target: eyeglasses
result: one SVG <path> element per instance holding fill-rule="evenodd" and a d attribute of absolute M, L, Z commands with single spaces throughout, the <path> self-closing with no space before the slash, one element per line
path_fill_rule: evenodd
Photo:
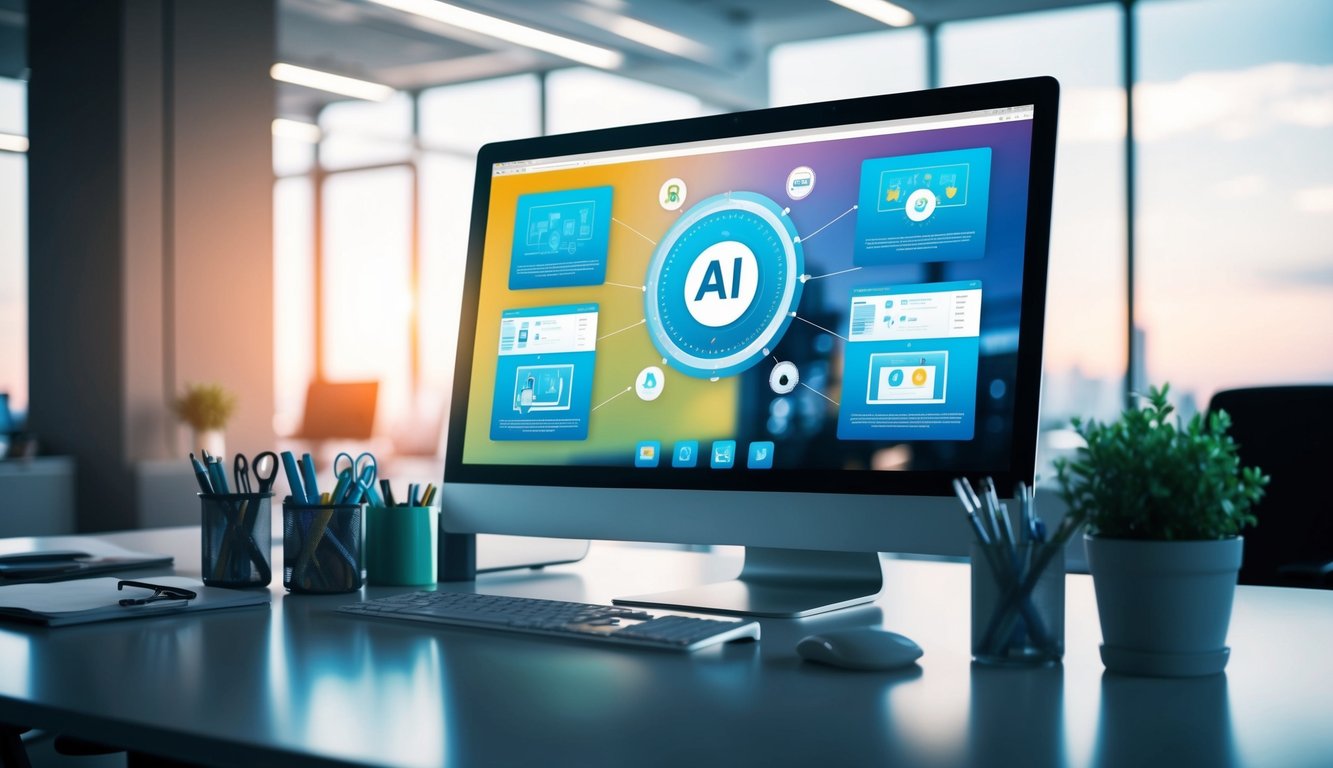
<path fill-rule="evenodd" d="M 153 590 L 153 595 L 143 598 L 124 598 L 119 600 L 119 606 L 138 606 L 160 601 L 177 600 L 187 601 L 197 598 L 197 592 L 182 588 L 130 580 L 119 580 L 117 587 L 118 591 L 127 586 Z"/>

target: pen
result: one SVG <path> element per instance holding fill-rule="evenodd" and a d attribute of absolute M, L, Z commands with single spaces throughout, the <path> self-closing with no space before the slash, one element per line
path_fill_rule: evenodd
<path fill-rule="evenodd" d="M 202 493 L 207 494 L 212 494 L 213 490 L 209 479 L 207 470 L 196 458 L 192 451 L 189 456 L 195 474 L 196 480 Z"/>
<path fill-rule="evenodd" d="M 281 460 L 290 486 L 293 503 L 304 506 L 311 504 L 311 500 L 306 497 L 302 480 L 293 453 L 289 451 L 282 451 Z"/>
<path fill-rule="evenodd" d="M 300 465 L 302 476 L 304 480 L 304 491 L 307 499 L 319 499 L 320 495 L 314 463 L 311 454 L 306 453 L 302 456 Z"/>
<path fill-rule="evenodd" d="M 381 479 L 380 482 L 381 489 L 383 493 L 383 499 L 386 506 L 395 506 L 394 497 L 392 493 L 390 481 L 387 479 Z"/>
<path fill-rule="evenodd" d="M 961 478 L 955 478 L 952 483 L 956 494 L 963 506 L 969 521 L 979 542 L 983 544 L 991 544 L 990 537 L 987 533 L 965 489 L 966 484 Z"/>
<path fill-rule="evenodd" d="M 363 470 L 358 483 L 357 488 L 362 490 L 363 499 L 358 499 L 358 501 L 365 500 L 373 506 L 379 507 L 384 505 L 384 501 L 376 489 L 375 484 L 375 479 L 376 469 L 375 465 L 367 465 Z"/>
<path fill-rule="evenodd" d="M 351 472 L 353 471 L 349 468 L 344 470 L 337 475 L 337 480 L 335 488 L 329 497 L 336 503 L 345 503 L 344 497 L 347 493 L 352 482 Z"/>
<path fill-rule="evenodd" d="M 230 491 L 226 478 L 226 474 L 218 457 L 209 457 L 207 461 L 207 469 L 211 482 L 214 493 L 221 494 L 228 494 Z"/>

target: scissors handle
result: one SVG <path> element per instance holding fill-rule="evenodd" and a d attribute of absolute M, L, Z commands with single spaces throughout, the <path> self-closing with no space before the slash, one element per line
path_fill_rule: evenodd
<path fill-rule="evenodd" d="M 277 475 L 279 462 L 276 454 L 272 451 L 265 451 L 256 455 L 251 463 L 251 468 L 258 483 L 258 492 L 262 494 L 271 492 Z M 267 472 L 261 467 L 266 463 L 268 467 Z"/>
<path fill-rule="evenodd" d="M 250 477 L 250 466 L 246 456 L 242 453 L 237 453 L 233 462 L 233 474 L 237 493 L 253 493 Z"/>

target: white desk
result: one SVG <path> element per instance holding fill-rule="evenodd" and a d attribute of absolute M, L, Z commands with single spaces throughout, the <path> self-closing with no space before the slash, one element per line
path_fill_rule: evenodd
<path fill-rule="evenodd" d="M 890 561 L 886 591 L 875 605 L 802 621 L 764 620 L 762 641 L 678 655 L 470 630 L 450 630 L 354 619 L 330 612 L 359 596 L 288 596 L 274 586 L 272 607 L 46 630 L 0 625 L 0 719 L 202 763 L 308 765 L 363 763 L 403 765 L 727 765 L 1329 766 L 1333 760 L 1333 592 L 1239 587 L 1231 632 L 1232 659 L 1227 674 L 1184 682 L 1104 676 L 1091 583 L 1086 576 L 1069 576 L 1065 664 L 1053 669 L 1022 671 L 981 668 L 969 663 L 968 567 L 949 563 Z M 676 587 L 731 575 L 738 566 L 735 550 L 711 555 L 601 544 L 580 564 L 482 577 L 475 587 L 485 592 L 603 602 L 618 594 Z M 792 651 L 798 638 L 822 628 L 880 622 L 917 640 L 926 650 L 919 669 L 901 673 L 852 673 L 802 663 Z M 197 530 L 169 529 L 106 536 L 127 548 L 172 552 L 182 574 L 198 575 Z M 388 594 L 390 588 L 367 588 L 366 596 Z"/>

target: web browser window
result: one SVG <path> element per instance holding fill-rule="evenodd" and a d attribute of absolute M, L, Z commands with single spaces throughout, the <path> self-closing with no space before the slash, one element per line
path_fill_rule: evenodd
<path fill-rule="evenodd" d="M 491 170 L 462 461 L 472 464 L 634 467 L 648 472 L 762 472 L 785 468 L 935 469 L 1003 463 L 1012 435 L 1033 107 L 1021 105 L 963 113 L 497 163 Z"/>

